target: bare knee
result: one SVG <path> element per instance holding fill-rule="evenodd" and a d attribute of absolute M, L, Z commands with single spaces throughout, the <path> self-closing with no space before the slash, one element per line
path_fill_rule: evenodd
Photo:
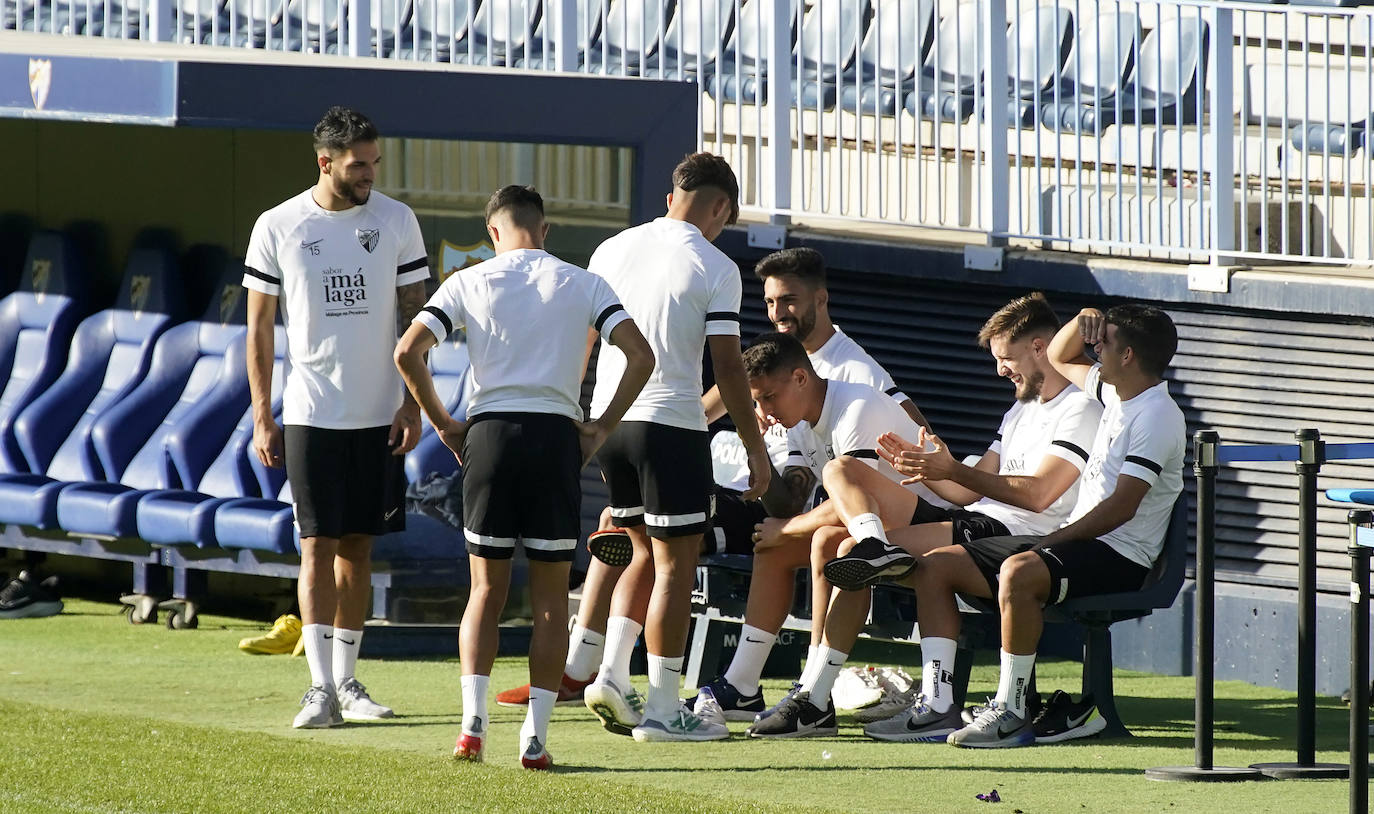
<path fill-rule="evenodd" d="M 853 457 L 846 455 L 841 455 L 827 462 L 823 468 L 822 477 L 823 484 L 829 485 L 838 482 L 853 482 L 859 470 L 872 469 L 868 465 Z"/>
<path fill-rule="evenodd" d="M 1037 553 L 1028 551 L 1014 555 L 1003 562 L 999 570 L 998 583 L 998 603 L 1003 606 L 1025 602 L 1042 602 L 1048 590 L 1048 571 Z"/>
<path fill-rule="evenodd" d="M 839 555 L 845 553 L 853 546 L 854 542 L 849 536 L 848 532 L 844 527 L 828 526 L 820 529 L 813 535 L 811 552 L 813 564 L 818 561 L 822 564 Z"/>

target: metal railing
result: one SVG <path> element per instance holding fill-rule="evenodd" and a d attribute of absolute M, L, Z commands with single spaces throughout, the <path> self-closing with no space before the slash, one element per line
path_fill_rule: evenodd
<path fill-rule="evenodd" d="M 953 0 L 0 0 L 5 28 L 432 63 L 674 79 L 699 84 L 699 145 L 727 155 L 740 175 L 745 207 L 757 216 L 934 227 L 1065 248 L 1200 262 L 1315 262 L 1374 265 L 1374 193 L 1370 122 L 1374 69 L 1374 10 L 1185 0 L 986 0 L 976 3 Z"/>

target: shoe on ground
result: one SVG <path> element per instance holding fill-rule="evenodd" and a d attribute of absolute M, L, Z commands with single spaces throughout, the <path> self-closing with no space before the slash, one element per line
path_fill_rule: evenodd
<path fill-rule="evenodd" d="M 529 770 L 546 771 L 552 769 L 554 764 L 551 755 L 543 744 L 536 738 L 530 738 L 521 756 L 521 763 L 522 767 Z"/>
<path fill-rule="evenodd" d="M 875 538 L 865 538 L 857 543 L 848 553 L 826 563 L 823 570 L 826 577 L 831 583 L 843 590 L 860 590 L 884 579 L 899 580 L 910 574 L 916 568 L 916 560 L 908 551 Z"/>
<path fill-rule="evenodd" d="M 338 698 L 343 718 L 347 720 L 377 720 L 394 718 L 394 711 L 390 708 L 377 703 L 371 698 L 366 689 L 356 678 L 350 678 L 338 687 Z"/>
<path fill-rule="evenodd" d="M 1035 743 L 1035 736 L 1031 721 L 1012 712 L 1005 704 L 997 703 L 985 709 L 969 724 L 949 735 L 946 741 L 954 746 L 977 748 L 1002 748 L 1027 746 Z"/>
<path fill-rule="evenodd" d="M 581 705 L 584 700 L 585 688 L 596 679 L 595 673 L 587 680 L 572 679 L 564 673 L 561 679 L 555 706 Z M 527 684 L 519 687 L 506 690 L 497 694 L 495 700 L 498 705 L 510 707 L 523 707 L 528 705 L 531 685 Z"/>
<path fill-rule="evenodd" d="M 832 691 L 832 698 L 838 710 L 857 710 L 873 706 L 883 700 L 884 690 L 878 679 L 877 670 L 870 665 L 846 667 L 836 678 Z"/>
<path fill-rule="evenodd" d="M 606 565 L 613 567 L 622 567 L 630 565 L 633 555 L 633 547 L 628 532 L 622 528 L 613 528 L 594 532 L 588 536 L 588 546 L 590 554 Z"/>
<path fill-rule="evenodd" d="M 984 703 L 967 707 L 961 712 L 961 717 L 964 724 L 970 724 L 986 710 L 992 707 L 996 701 L 993 697 L 987 697 Z M 1038 692 L 1027 693 L 1026 701 L 1027 718 L 1033 721 L 1040 715 L 1044 708 L 1041 696 Z"/>
<path fill-rule="evenodd" d="M 708 688 L 703 688 L 694 699 L 683 699 L 683 708 L 705 721 L 722 725 L 726 724 L 727 720 L 724 710 Z"/>
<path fill-rule="evenodd" d="M 761 688 L 752 695 L 745 696 L 722 676 L 700 688 L 693 710 L 700 715 L 703 700 L 709 696 L 719 707 L 725 721 L 753 721 L 766 710 Z"/>
<path fill-rule="evenodd" d="M 869 723 L 864 730 L 866 736 L 878 740 L 896 742 L 945 742 L 951 734 L 964 726 L 958 708 L 952 706 L 944 712 L 937 712 L 928 705 L 924 696 L 918 696 L 915 702 L 906 710 L 885 720 Z"/>
<path fill-rule="evenodd" d="M 729 730 L 723 722 L 707 720 L 679 706 L 671 715 L 664 719 L 659 719 L 646 714 L 632 732 L 633 738 L 639 742 L 687 741 L 705 741 L 726 739 L 729 735 Z"/>
<path fill-rule="evenodd" d="M 293 728 L 327 728 L 342 725 L 344 721 L 341 713 L 337 695 L 332 690 L 316 685 L 311 685 L 302 698 L 301 702 L 302 710 L 294 717 Z"/>
<path fill-rule="evenodd" d="M 801 690 L 801 683 L 798 681 L 794 681 L 788 690 L 778 702 L 759 713 L 754 716 L 754 721 L 758 721 L 775 713 Z"/>
<path fill-rule="evenodd" d="M 471 762 L 483 762 L 483 737 L 465 734 L 460 734 L 455 743 L 453 755 L 454 759 Z"/>
<path fill-rule="evenodd" d="M 615 734 L 631 735 L 634 728 L 639 725 L 643 717 L 644 697 L 631 686 L 627 689 L 619 687 L 610 677 L 599 676 L 596 680 L 587 685 L 584 692 L 584 704 L 601 719 L 604 729 Z"/>
<path fill-rule="evenodd" d="M 880 677 L 884 692 L 878 703 L 855 711 L 852 716 L 856 722 L 867 724 L 887 720 L 893 717 L 910 711 L 917 698 L 919 688 L 908 679 L 903 689 L 903 682 L 893 681 L 885 684 Z"/>
<path fill-rule="evenodd" d="M 52 576 L 40 581 L 34 580 L 28 571 L 22 571 L 19 575 L 0 588 L 0 619 L 37 618 L 52 616 L 62 612 L 64 605 L 58 593 L 57 578 Z"/>
<path fill-rule="evenodd" d="M 275 655 L 292 653 L 301 641 L 302 620 L 293 614 L 285 614 L 277 618 L 269 632 L 260 636 L 242 638 L 238 644 L 238 648 L 245 653 L 257 655 Z"/>
<path fill-rule="evenodd" d="M 1056 690 L 1040 712 L 1031 722 L 1037 744 L 1056 743 L 1095 735 L 1106 729 L 1106 722 L 1097 709 L 1091 695 L 1086 696 L 1079 702 L 1074 702 L 1071 695 L 1060 690 Z"/>
<path fill-rule="evenodd" d="M 809 692 L 801 690 L 778 705 L 775 711 L 757 721 L 747 729 L 747 735 L 758 738 L 774 737 L 788 738 L 836 735 L 838 731 L 834 703 L 828 700 L 826 709 L 822 710 L 811 703 Z"/>

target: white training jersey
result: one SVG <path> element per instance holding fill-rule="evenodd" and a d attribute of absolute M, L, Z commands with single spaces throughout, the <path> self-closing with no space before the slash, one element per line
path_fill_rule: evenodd
<path fill-rule="evenodd" d="M 739 336 L 740 324 L 741 281 L 738 266 L 706 239 L 697 227 L 683 221 L 664 217 L 625 230 L 602 243 L 593 255 L 587 268 L 607 281 L 642 332 L 656 355 L 656 366 L 647 384 L 625 415 L 625 421 L 645 421 L 704 432 L 707 426 L 701 402 L 702 386 L 701 362 L 706 335 Z M 598 417 L 604 411 L 625 368 L 624 354 L 603 339 L 592 400 L 591 414 Z"/>
<path fill-rule="evenodd" d="M 821 413 L 815 425 L 810 427 L 803 422 L 790 429 L 788 434 L 790 447 L 786 467 L 803 466 L 810 468 L 819 481 L 826 463 L 842 454 L 863 460 L 895 482 L 899 482 L 905 478 L 877 455 L 878 437 L 887 432 L 892 432 L 908 439 L 915 439 L 920 428 L 897 402 L 880 391 L 866 384 L 827 380 L 827 388 Z"/>
<path fill-rule="evenodd" d="M 999 455 L 999 476 L 1031 476 L 1038 471 L 1048 456 L 1059 458 L 1074 466 L 1081 473 L 1087 463 L 1103 410 L 1101 403 L 1091 399 L 1076 386 L 1071 383 L 1051 400 L 1018 401 L 1005 413 L 997 436 L 987 452 Z M 1038 513 L 985 497 L 968 506 L 970 510 L 1001 521 L 1013 535 L 1046 535 L 1063 524 L 1076 504 L 1079 480 L 1075 481 L 1045 512 Z"/>
<path fill-rule="evenodd" d="M 582 421 L 579 399 L 588 326 L 606 335 L 629 317 L 608 284 L 599 277 L 536 248 L 509 251 L 449 276 L 414 320 L 428 327 L 440 343 L 457 328 L 465 328 L 471 363 L 472 392 L 468 416 L 489 412 L 551 413 Z"/>
<path fill-rule="evenodd" d="M 910 400 L 908 396 L 898 388 L 886 370 L 854 340 L 844 333 L 840 326 L 834 326 L 835 332 L 820 348 L 808 356 L 816 373 L 824 379 L 867 384 L 885 393 L 899 403 Z"/>
<path fill-rule="evenodd" d="M 1087 375 L 1084 390 L 1105 406 L 1088 463 L 1081 478 L 1078 500 L 1069 520 L 1073 522 L 1085 515 L 1116 490 L 1119 476 L 1126 475 L 1145 481 L 1150 487 L 1133 517 L 1121 526 L 1100 536 L 1101 540 L 1128 559 L 1147 568 L 1151 567 L 1161 551 L 1174 503 L 1181 492 L 1186 438 L 1186 427 L 1183 413 L 1169 395 L 1167 383 L 1162 382 L 1124 402 L 1120 400 L 1114 387 L 1101 381 L 1099 365 L 1094 365 Z"/>
<path fill-rule="evenodd" d="M 283 423 L 330 429 L 353 429 L 390 425 L 402 402 L 403 384 L 392 358 L 396 343 L 396 288 L 429 279 L 427 256 L 419 224 L 409 207 L 373 190 L 366 204 L 335 213 L 319 207 L 308 189 L 259 216 L 250 238 L 243 286 L 279 298 L 283 324 L 287 335 L 284 370 Z"/>

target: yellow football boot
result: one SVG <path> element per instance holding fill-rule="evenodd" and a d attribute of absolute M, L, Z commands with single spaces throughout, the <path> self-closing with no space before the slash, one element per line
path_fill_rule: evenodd
<path fill-rule="evenodd" d="M 238 645 L 239 649 L 245 653 L 263 655 L 286 654 L 292 652 L 301 640 L 302 623 L 299 617 L 290 614 L 278 617 L 270 631 L 261 636 L 243 638 Z"/>

